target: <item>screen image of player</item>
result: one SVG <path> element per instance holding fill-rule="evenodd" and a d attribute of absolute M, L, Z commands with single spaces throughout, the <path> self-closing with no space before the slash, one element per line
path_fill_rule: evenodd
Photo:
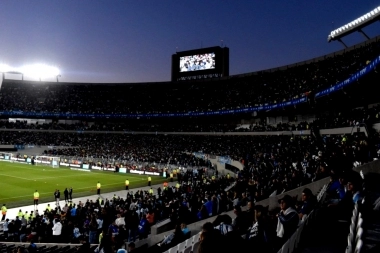
<path fill-rule="evenodd" d="M 204 70 L 215 69 L 215 53 L 206 53 L 204 54 L 200 54 L 180 57 L 180 72 L 184 72 L 195 71 Z"/>

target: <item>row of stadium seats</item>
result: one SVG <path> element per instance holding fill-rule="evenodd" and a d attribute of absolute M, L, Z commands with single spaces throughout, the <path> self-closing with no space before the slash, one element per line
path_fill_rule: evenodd
<path fill-rule="evenodd" d="M 348 244 L 347 248 L 345 252 L 348 253 L 360 253 L 363 243 L 362 239 L 363 231 L 362 225 L 363 223 L 362 214 L 358 210 L 359 208 L 357 203 L 354 208 L 351 220 L 350 228 L 347 240 L 348 240 Z"/>
<path fill-rule="evenodd" d="M 310 230 L 315 225 L 317 217 L 319 211 L 319 207 L 317 206 L 306 218 L 301 221 L 296 231 L 291 237 L 281 248 L 278 252 L 279 253 L 291 253 L 295 252 L 300 249 L 300 242 L 303 235 L 304 229 L 305 228 L 309 229 Z M 326 196 L 326 191 L 328 186 L 326 183 L 322 188 L 317 195 L 317 201 L 319 206 L 323 201 L 325 194 Z"/>
<path fill-rule="evenodd" d="M 365 195 L 360 203 L 356 204 L 352 212 L 351 220 L 350 221 L 349 232 L 347 236 L 347 247 L 345 251 L 347 253 L 374 252 L 379 248 L 380 223 L 378 216 L 378 210 L 373 207 L 376 203 L 380 194 L 373 186 L 369 185 L 367 187 L 367 178 L 364 174 L 362 170 L 360 170 L 360 174 L 363 180 L 363 191 Z M 376 201 L 373 201 L 373 198 L 376 198 Z M 375 179 L 375 183 L 377 184 L 377 180 Z"/>
<path fill-rule="evenodd" d="M 164 252 L 165 253 L 192 253 L 190 252 L 196 253 L 198 252 L 198 248 L 200 243 L 201 243 L 201 231 L 190 238 L 179 244 L 175 246 Z"/>
<path fill-rule="evenodd" d="M 302 233 L 305 226 L 306 227 L 311 230 L 313 226 L 317 222 L 316 217 L 319 209 L 314 209 L 307 217 L 307 218 L 300 222 L 297 230 L 285 244 L 281 248 L 277 253 L 290 253 L 294 252 L 299 249 L 301 237 L 304 235 Z M 165 253 L 197 253 L 199 247 L 201 243 L 201 231 L 190 238 L 176 245 L 164 252 Z M 326 193 L 327 185 L 326 183 L 318 193 L 319 199 L 319 205 Z"/>

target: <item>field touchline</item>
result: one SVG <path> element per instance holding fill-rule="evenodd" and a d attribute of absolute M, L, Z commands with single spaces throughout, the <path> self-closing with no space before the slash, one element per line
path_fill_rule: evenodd
<path fill-rule="evenodd" d="M 35 180 L 50 179 L 55 178 L 59 179 L 57 178 L 72 177 L 77 177 L 84 176 L 88 176 L 91 174 L 85 173 L 87 174 L 73 175 L 59 176 L 51 177 L 35 178 Z"/>
<path fill-rule="evenodd" d="M 5 198 L 0 199 L 1 200 L 15 199 L 17 198 L 30 197 L 32 200 L 33 194 L 32 196 L 33 192 L 32 191 L 32 194 L 20 196 L 17 196 Z M 52 193 L 50 192 L 48 193 L 40 193 L 40 195 L 51 195 Z"/>
<path fill-rule="evenodd" d="M 4 176 L 9 177 L 20 179 L 32 181 L 35 181 L 35 179 L 24 178 L 10 175 L 2 174 L 0 174 L 0 176 Z"/>

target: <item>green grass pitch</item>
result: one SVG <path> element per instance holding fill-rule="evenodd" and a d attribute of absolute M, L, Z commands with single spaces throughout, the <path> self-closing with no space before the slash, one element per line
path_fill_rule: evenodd
<path fill-rule="evenodd" d="M 125 181 L 127 178 L 130 182 L 129 189 L 140 187 L 147 186 L 147 175 L 116 173 L 109 171 L 100 171 L 94 170 L 87 172 L 75 170 L 71 170 L 67 168 L 54 168 L 46 166 L 36 166 L 25 164 L 16 163 L 0 162 L 0 205 L 6 204 L 8 208 L 16 207 L 33 204 L 33 194 L 36 189 L 40 194 L 40 203 L 54 201 L 54 190 L 58 188 L 61 192 L 61 199 L 65 199 L 63 192 L 66 188 L 73 187 L 73 198 L 81 197 L 96 194 L 96 185 L 99 180 L 102 186 L 101 191 L 103 193 L 115 191 L 125 190 Z M 151 176 L 152 180 L 152 184 L 158 184 L 167 181 L 163 177 Z"/>

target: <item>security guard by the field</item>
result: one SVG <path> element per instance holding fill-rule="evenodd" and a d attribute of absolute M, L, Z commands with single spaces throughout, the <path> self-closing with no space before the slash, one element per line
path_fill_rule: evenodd
<path fill-rule="evenodd" d="M 26 211 L 24 215 L 24 218 L 27 220 L 29 220 L 30 214 L 29 216 L 28 211 Z"/>
<path fill-rule="evenodd" d="M 127 178 L 125 181 L 125 189 L 128 190 L 129 190 L 129 181 Z"/>
<path fill-rule="evenodd" d="M 39 197 L 39 193 L 36 189 L 33 195 L 34 199 L 34 205 L 37 206 L 38 205 Z"/>
<path fill-rule="evenodd" d="M 151 186 L 151 177 L 149 175 L 148 180 L 148 186 Z"/>
<path fill-rule="evenodd" d="M 173 173 L 170 173 L 170 182 L 173 182 Z"/>
<path fill-rule="evenodd" d="M 97 194 L 100 195 L 101 187 L 101 185 L 99 181 L 98 180 L 97 187 Z"/>
<path fill-rule="evenodd" d="M 20 208 L 19 211 L 17 215 L 20 219 L 22 218 L 24 214 Z"/>
<path fill-rule="evenodd" d="M 2 208 L 1 209 L 2 215 L 2 219 L 0 220 L 4 221 L 6 216 L 7 211 L 6 204 L 3 204 Z"/>

